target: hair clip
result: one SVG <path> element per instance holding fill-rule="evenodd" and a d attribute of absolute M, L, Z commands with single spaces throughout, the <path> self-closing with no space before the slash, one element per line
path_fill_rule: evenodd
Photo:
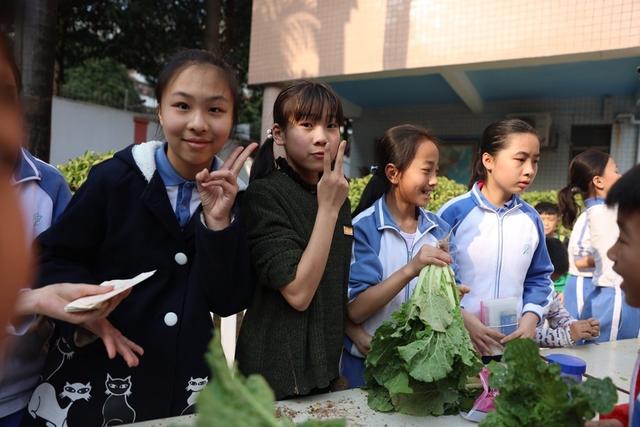
<path fill-rule="evenodd" d="M 266 131 L 266 139 L 271 139 L 273 138 L 272 129 L 270 128 L 269 127 Z"/>
<path fill-rule="evenodd" d="M 376 173 L 378 169 L 378 165 L 371 165 L 369 169 L 371 174 L 376 174 Z"/>
<path fill-rule="evenodd" d="M 575 186 L 573 188 L 572 186 L 570 190 L 572 194 L 577 194 L 581 193 L 581 192 L 580 188 L 579 188 Z"/>

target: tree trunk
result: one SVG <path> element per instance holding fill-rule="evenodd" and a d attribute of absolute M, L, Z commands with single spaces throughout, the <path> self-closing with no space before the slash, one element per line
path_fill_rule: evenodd
<path fill-rule="evenodd" d="M 21 18 L 17 23 L 18 50 L 17 55 L 22 68 L 23 90 L 23 100 L 25 112 L 25 117 L 30 151 L 39 158 L 48 162 L 50 154 L 51 124 L 51 113 L 54 75 L 54 66 L 56 42 L 56 23 L 58 0 L 30 0 L 23 3 Z"/>
<path fill-rule="evenodd" d="M 221 54 L 220 45 L 220 25 L 222 17 L 221 14 L 221 0 L 206 0 L 206 9 L 205 44 L 206 49 L 217 54 Z"/>
<path fill-rule="evenodd" d="M 65 81 L 65 61 L 64 63 L 65 55 L 65 39 L 68 23 L 68 19 L 58 16 L 57 29 L 57 45 L 54 66 L 54 77 L 53 96 L 60 96 L 62 91 L 62 86 Z"/>

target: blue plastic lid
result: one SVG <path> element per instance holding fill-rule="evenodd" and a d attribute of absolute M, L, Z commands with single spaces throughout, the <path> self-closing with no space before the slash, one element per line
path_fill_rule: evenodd
<path fill-rule="evenodd" d="M 586 371 L 586 363 L 583 359 L 573 356 L 562 354 L 551 354 L 544 357 L 550 362 L 558 364 L 560 367 L 561 373 L 564 373 L 574 375 L 583 375 Z"/>

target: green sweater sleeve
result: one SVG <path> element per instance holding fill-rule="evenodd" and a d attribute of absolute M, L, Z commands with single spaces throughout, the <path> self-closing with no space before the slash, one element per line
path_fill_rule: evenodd
<path fill-rule="evenodd" d="M 246 214 L 251 262 L 258 279 L 258 285 L 276 290 L 290 283 L 295 278 L 297 267 L 305 247 L 305 241 L 292 229 L 286 210 L 267 189 L 260 185 L 249 186 L 245 195 L 244 202 Z"/>

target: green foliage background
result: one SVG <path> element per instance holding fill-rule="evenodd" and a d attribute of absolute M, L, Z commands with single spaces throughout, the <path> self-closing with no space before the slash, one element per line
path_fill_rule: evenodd
<path fill-rule="evenodd" d="M 129 109 L 142 106 L 142 101 L 139 97 L 132 81 L 129 77 L 125 66 L 110 58 L 90 58 L 78 66 L 67 70 L 67 79 L 61 90 L 62 96 L 69 98 L 86 101 L 121 109 Z"/>
<path fill-rule="evenodd" d="M 72 192 L 77 191 L 80 186 L 85 182 L 91 167 L 114 156 L 115 151 L 111 151 L 104 153 L 97 153 L 93 151 L 86 151 L 83 155 L 70 160 L 62 165 L 58 165 L 57 167 L 63 175 L 70 187 Z"/>

